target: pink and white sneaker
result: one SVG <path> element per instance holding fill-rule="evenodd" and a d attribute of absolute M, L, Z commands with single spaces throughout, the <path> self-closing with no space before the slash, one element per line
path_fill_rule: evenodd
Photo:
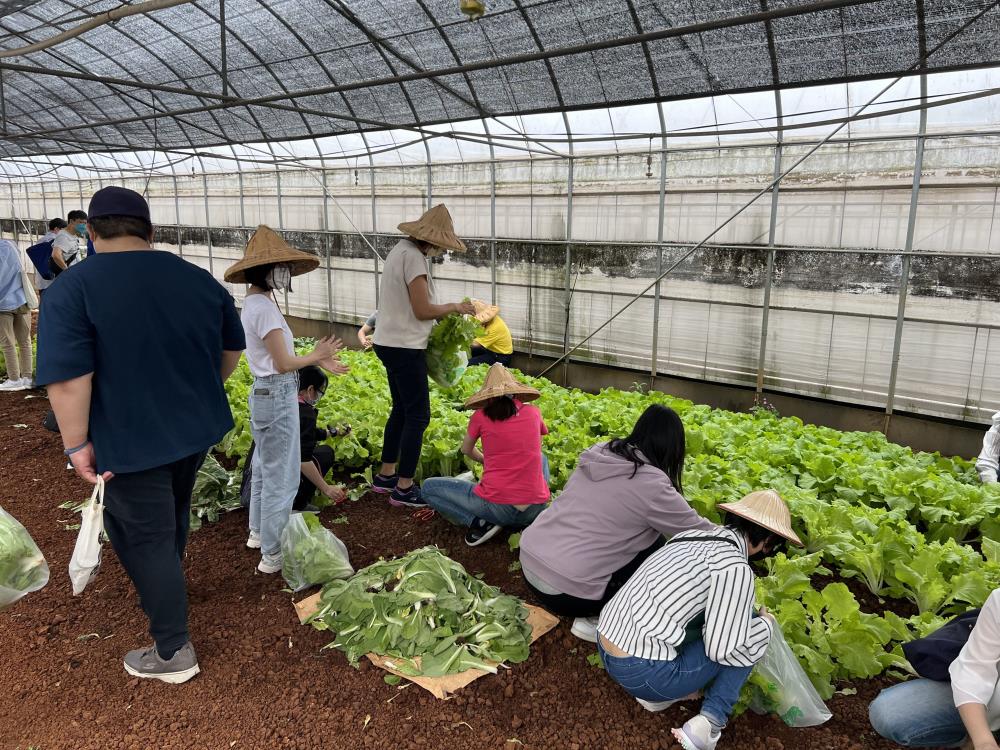
<path fill-rule="evenodd" d="M 698 714 L 684 724 L 682 728 L 672 730 L 672 734 L 685 750 L 715 750 L 721 736 L 721 730 L 715 728 L 705 716 Z"/>

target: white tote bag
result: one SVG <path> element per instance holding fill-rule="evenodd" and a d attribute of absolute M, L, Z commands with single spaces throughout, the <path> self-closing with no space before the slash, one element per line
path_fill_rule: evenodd
<path fill-rule="evenodd" d="M 74 596 L 79 595 L 98 572 L 101 560 L 101 538 L 104 528 L 103 519 L 105 487 L 103 478 L 98 477 L 97 483 L 92 494 L 90 501 L 81 511 L 81 525 L 69 566 L 69 572 Z"/>
<path fill-rule="evenodd" d="M 26 272 L 22 270 L 21 275 L 22 287 L 29 310 L 37 310 L 39 306 L 39 300 L 34 287 L 33 283 Z"/>

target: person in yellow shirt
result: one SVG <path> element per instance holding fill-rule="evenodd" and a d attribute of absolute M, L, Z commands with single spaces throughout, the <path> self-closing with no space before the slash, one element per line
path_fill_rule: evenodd
<path fill-rule="evenodd" d="M 499 315 L 499 307 L 495 305 L 489 305 L 479 300 L 473 300 L 472 303 L 476 310 L 475 317 L 482 325 L 485 330 L 485 334 L 475 339 L 472 345 L 469 365 L 485 364 L 490 365 L 497 363 L 510 366 L 513 350 L 512 339 L 510 330 Z"/>

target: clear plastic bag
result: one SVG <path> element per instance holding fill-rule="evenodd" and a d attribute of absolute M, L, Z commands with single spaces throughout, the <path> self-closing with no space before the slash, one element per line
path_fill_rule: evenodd
<path fill-rule="evenodd" d="M 751 681 L 755 688 L 750 705 L 750 709 L 760 714 L 775 713 L 790 727 L 806 727 L 819 725 L 830 719 L 832 715 L 810 681 L 785 639 L 779 626 L 772 621 L 773 633 L 765 654 L 755 668 Z"/>
<path fill-rule="evenodd" d="M 20 599 L 27 594 L 38 590 L 45 586 L 49 579 L 49 568 L 39 548 L 22 524 L 0 506 L 0 609 L 7 607 Z"/>
<path fill-rule="evenodd" d="M 290 588 L 297 592 L 314 585 L 321 585 L 335 579 L 349 577 L 355 573 L 350 563 L 347 549 L 343 542 L 322 525 L 315 513 L 293 513 L 281 536 L 281 549 L 283 557 L 283 575 Z"/>
<path fill-rule="evenodd" d="M 442 388 L 449 388 L 455 386 L 461 379 L 468 367 L 468 354 L 464 352 L 459 352 L 452 358 L 439 358 L 436 352 L 428 349 L 427 356 L 428 376 Z"/>

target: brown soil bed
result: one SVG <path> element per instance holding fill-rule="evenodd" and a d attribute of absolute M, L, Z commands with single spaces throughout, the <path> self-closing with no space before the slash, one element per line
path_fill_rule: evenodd
<path fill-rule="evenodd" d="M 330 636 L 298 623 L 281 579 L 255 574 L 256 555 L 245 548 L 246 516 L 237 511 L 191 535 L 187 558 L 192 631 L 203 673 L 182 687 L 129 679 L 120 665 L 124 651 L 147 644 L 146 624 L 132 587 L 108 545 L 99 578 L 78 599 L 71 596 L 66 568 L 76 534 L 64 528 L 73 516 L 56 506 L 88 495 L 87 487 L 65 468 L 58 437 L 40 427 L 47 400 L 0 393 L 0 504 L 23 522 L 50 560 L 51 580 L 47 587 L 0 613 L 0 750 L 107 750 L 141 748 L 343 748 L 551 748 L 555 750 L 677 748 L 669 733 L 697 704 L 683 704 L 659 715 L 649 714 L 586 658 L 595 648 L 571 636 L 567 621 L 534 645 L 528 662 L 478 680 L 449 701 L 440 701 L 413 685 L 402 689 L 384 684 L 382 672 L 365 662 L 356 670 L 335 650 L 323 650 Z M 473 572 L 513 594 L 528 596 L 522 577 L 508 570 L 514 559 L 502 540 L 474 550 L 464 546 L 461 533 L 439 517 L 425 523 L 371 495 L 361 501 L 323 511 L 326 522 L 345 514 L 349 523 L 330 526 L 346 542 L 356 567 L 428 544 L 438 544 Z M 856 683 L 857 695 L 835 697 L 829 704 L 835 717 L 822 728 L 792 730 L 770 717 L 747 715 L 734 719 L 718 747 L 746 750 L 856 750 L 892 747 L 875 736 L 867 721 L 867 705 L 886 680 Z"/>

